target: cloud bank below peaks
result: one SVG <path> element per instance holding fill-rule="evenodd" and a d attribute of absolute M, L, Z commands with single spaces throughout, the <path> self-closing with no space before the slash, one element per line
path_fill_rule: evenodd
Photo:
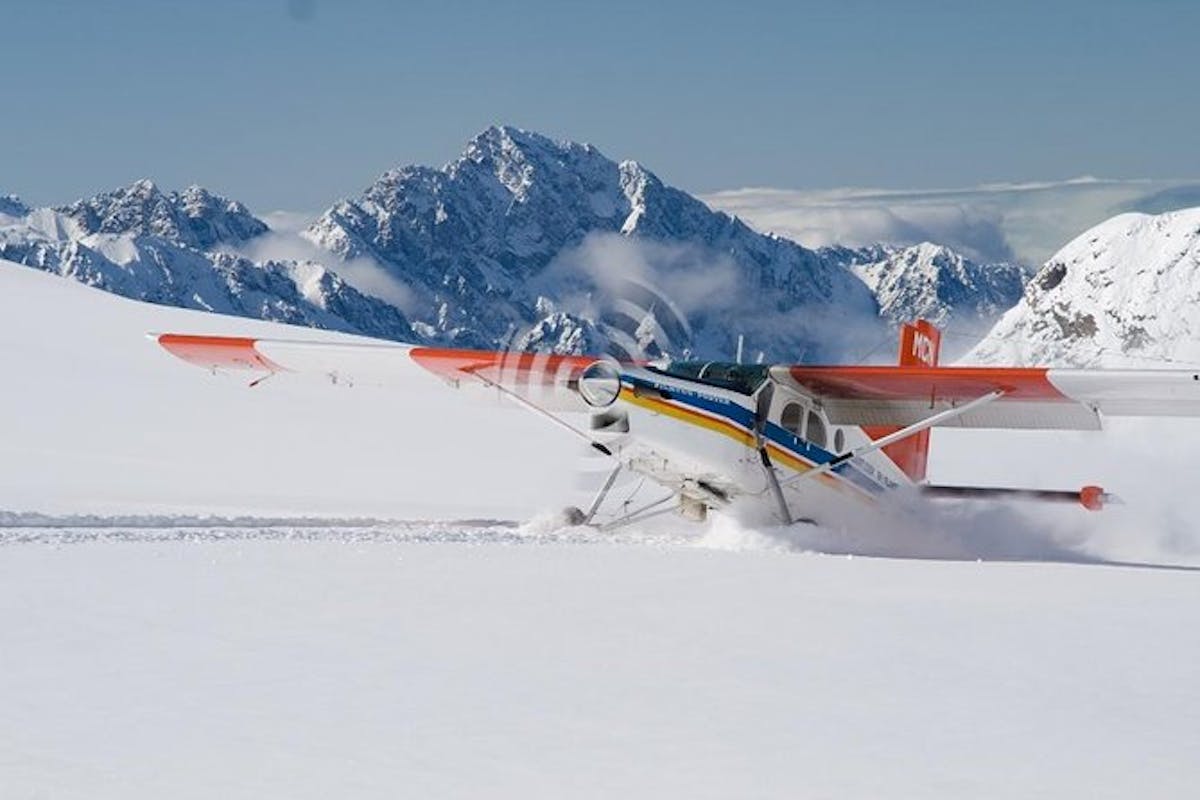
<path fill-rule="evenodd" d="M 1200 180 L 1105 180 L 1087 177 L 1067 181 L 992 185 L 948 190 L 887 190 L 863 189 L 799 190 L 748 188 L 717 192 L 702 197 L 713 208 L 737 215 L 756 228 L 790 238 L 810 248 L 837 244 L 855 247 L 878 243 L 905 245 L 928 241 L 946 245 L 984 262 L 1009 261 L 1038 265 L 1082 231 L 1123 211 L 1159 212 L 1200 205 Z"/>

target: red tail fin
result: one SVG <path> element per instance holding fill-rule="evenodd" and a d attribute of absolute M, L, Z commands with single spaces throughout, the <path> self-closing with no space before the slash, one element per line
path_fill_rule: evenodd
<path fill-rule="evenodd" d="M 941 332 L 932 323 L 922 319 L 906 325 L 902 326 L 899 356 L 899 366 L 937 366 L 940 347 Z"/>
<path fill-rule="evenodd" d="M 901 367 L 912 366 L 937 366 L 940 347 L 941 332 L 931 323 L 923 319 L 902 327 L 898 362 Z M 926 430 L 884 448 L 883 452 L 915 483 L 925 480 L 930 438 L 930 430 Z M 869 427 L 864 430 L 870 436 L 876 439 L 900 429 L 893 427 Z"/>

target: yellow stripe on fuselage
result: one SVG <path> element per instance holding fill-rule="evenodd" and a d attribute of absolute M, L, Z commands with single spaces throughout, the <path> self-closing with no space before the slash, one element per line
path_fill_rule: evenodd
<path fill-rule="evenodd" d="M 799 473 L 809 472 L 815 465 L 794 455 L 771 442 L 767 442 L 766 447 L 773 463 L 786 466 Z M 851 492 L 856 496 L 874 502 L 876 498 L 848 480 L 830 472 L 826 472 L 815 477 L 823 483 L 844 492 Z"/>
<path fill-rule="evenodd" d="M 663 399 L 636 393 L 632 388 L 622 385 L 619 398 L 633 405 L 711 430 L 728 437 L 751 449 L 756 449 L 756 437 L 733 424 L 673 404 Z M 765 443 L 773 462 L 783 465 L 798 473 L 804 473 L 814 468 L 813 464 L 769 441 Z M 830 472 L 818 476 L 820 482 L 843 491 L 849 489 L 853 494 L 873 501 L 876 499 L 858 487 Z"/>
<path fill-rule="evenodd" d="M 708 429 L 726 436 L 752 449 L 755 443 L 754 436 L 729 422 L 712 418 L 704 414 L 674 405 L 667 401 L 646 395 L 640 395 L 626 386 L 622 386 L 619 397 L 633 405 Z"/>
<path fill-rule="evenodd" d="M 773 462 L 786 466 L 798 472 L 806 472 L 813 468 L 813 464 L 781 448 L 774 443 L 767 441 L 766 447 L 771 457 Z"/>

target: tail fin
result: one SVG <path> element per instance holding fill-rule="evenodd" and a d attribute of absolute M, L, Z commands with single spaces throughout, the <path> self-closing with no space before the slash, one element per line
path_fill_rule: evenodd
<path fill-rule="evenodd" d="M 937 367 L 940 348 L 941 332 L 931 323 L 924 319 L 902 326 L 899 353 L 899 367 Z M 925 480 L 930 438 L 930 430 L 926 430 L 884 448 L 883 452 L 915 483 Z M 864 430 L 868 435 L 876 439 L 900 429 L 893 427 L 871 427 Z"/>
<path fill-rule="evenodd" d="M 922 319 L 904 325 L 901 330 L 899 366 L 937 366 L 940 347 L 941 333 L 938 328 L 926 320 Z"/>

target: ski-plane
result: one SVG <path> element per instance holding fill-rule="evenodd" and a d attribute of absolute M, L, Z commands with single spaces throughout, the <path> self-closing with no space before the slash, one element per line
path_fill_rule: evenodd
<path fill-rule="evenodd" d="M 670 511 L 701 521 L 709 510 L 737 506 L 786 525 L 802 522 L 837 524 L 860 513 L 889 514 L 888 497 L 916 493 L 937 497 L 998 498 L 1016 497 L 1074 503 L 1095 511 L 1116 498 L 1096 485 L 1067 490 L 932 485 L 925 479 L 931 428 L 1099 430 L 1105 416 L 1200 416 L 1200 371 L 938 366 L 941 331 L 924 319 L 902 327 L 897 366 L 824 366 L 683 361 L 621 363 L 606 358 L 450 349 L 381 342 L 358 344 L 165 333 L 150 335 L 172 355 L 209 370 L 241 370 L 252 374 L 252 386 L 281 373 L 313 373 L 338 382 L 387 382 L 412 362 L 457 386 L 476 385 L 504 395 L 581 440 L 613 463 L 607 479 L 588 509 L 571 509 L 570 522 L 592 525 L 622 471 L 640 474 L 663 488 L 662 498 L 605 521 L 608 528 Z"/>

